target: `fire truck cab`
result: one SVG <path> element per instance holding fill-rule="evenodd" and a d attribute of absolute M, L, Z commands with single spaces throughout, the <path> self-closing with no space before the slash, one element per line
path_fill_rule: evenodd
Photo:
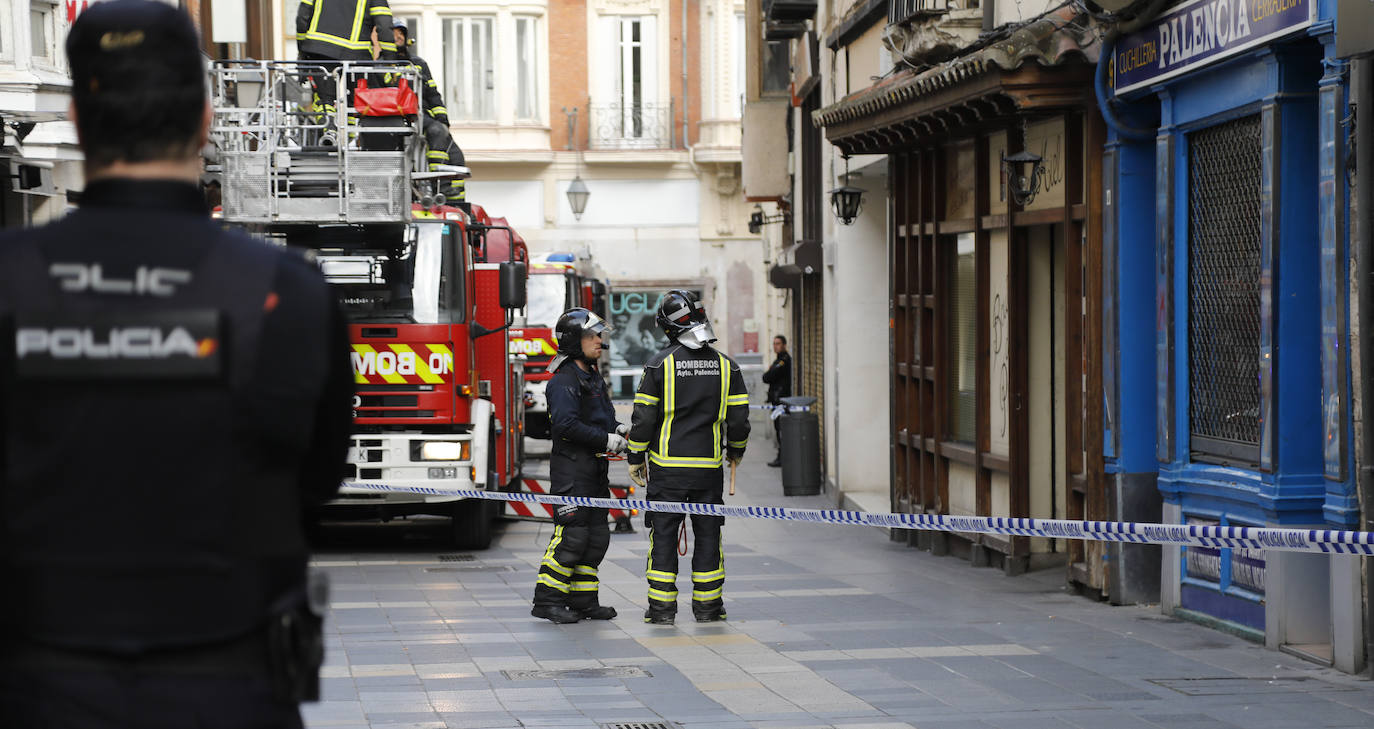
<path fill-rule="evenodd" d="M 336 291 L 347 319 L 356 387 L 348 472 L 337 498 L 325 505 L 327 517 L 389 519 L 423 514 L 452 517 L 454 541 L 462 548 L 481 549 L 489 545 L 500 502 L 462 496 L 462 490 L 501 490 L 519 475 L 523 398 L 518 395 L 523 378 L 521 366 L 506 355 L 512 312 L 524 307 L 526 253 L 522 241 L 505 245 L 502 261 L 486 261 L 487 239 L 497 231 L 514 232 L 468 206 L 447 206 L 435 183 L 446 177 L 468 176 L 465 167 L 428 172 L 419 115 L 364 118 L 342 103 L 330 118 L 307 104 L 309 83 L 337 83 L 336 98 L 347 99 L 357 80 L 385 74 L 409 78 L 412 89 L 420 87 L 410 64 L 342 63 L 335 70 L 298 62 L 221 62 L 212 67 L 213 117 L 207 175 L 220 186 L 222 220 L 294 249 L 315 262 Z"/>

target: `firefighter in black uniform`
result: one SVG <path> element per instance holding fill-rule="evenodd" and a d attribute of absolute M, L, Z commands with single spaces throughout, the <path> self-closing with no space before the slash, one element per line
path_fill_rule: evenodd
<path fill-rule="evenodd" d="M 94 4 L 75 21 L 67 40 L 76 128 L 84 150 L 87 182 L 79 210 L 46 227 L 0 233 L 0 542 L 0 572 L 8 582 L 0 608 L 0 727 L 164 728 L 301 727 L 298 704 L 317 693 L 323 593 L 307 574 L 306 525 L 319 503 L 335 494 L 345 466 L 352 388 L 346 329 L 327 283 L 303 258 L 220 227 L 210 218 L 197 184 L 208 126 L 206 78 L 197 31 L 184 11 L 156 0 L 112 0 Z"/>
<path fill-rule="evenodd" d="M 709 346 L 716 340 L 703 306 L 691 291 L 673 290 L 663 296 L 655 319 L 670 342 L 647 363 L 634 402 L 629 441 L 630 476 L 637 485 L 647 486 L 648 500 L 723 504 L 723 463 L 737 464 L 745 451 L 750 428 L 748 420 L 748 394 L 738 366 L 731 358 Z M 677 607 L 677 534 L 685 515 L 650 511 L 646 517 L 651 542 L 646 575 L 649 584 L 646 623 L 673 624 Z M 726 619 L 723 603 L 724 555 L 721 540 L 722 516 L 691 515 L 695 539 L 692 558 L 692 611 L 698 623 Z"/>
<path fill-rule="evenodd" d="M 397 50 L 392 39 L 392 12 L 386 0 L 300 0 L 296 21 L 297 47 L 299 60 L 317 62 L 327 74 L 341 61 L 372 61 L 372 33 L 376 30 L 381 52 L 394 54 Z M 325 75 L 312 76 L 319 102 L 328 116 L 334 112 L 335 88 L 332 77 Z"/>
<path fill-rule="evenodd" d="M 428 148 L 426 157 L 430 172 L 436 171 L 440 165 L 450 165 L 465 166 L 465 156 L 451 135 L 448 114 L 440 89 L 426 61 L 413 53 L 406 23 L 401 19 L 394 19 L 393 28 L 397 59 L 409 62 L 418 69 L 421 86 L 420 96 L 423 109 L 423 132 Z M 438 190 L 446 196 L 447 202 L 465 202 L 465 181 L 460 178 L 449 180 Z"/>
<path fill-rule="evenodd" d="M 557 353 L 548 367 L 554 374 L 545 387 L 551 422 L 550 490 L 554 495 L 610 498 L 607 456 L 624 452 L 628 427 L 617 423 L 607 389 L 596 365 L 603 347 L 602 336 L 607 330 L 606 323 L 589 310 L 575 307 L 562 314 L 555 326 Z M 564 505 L 555 508 L 554 532 L 542 560 L 535 588 L 532 615 L 558 623 L 574 623 L 581 619 L 610 620 L 618 615 L 614 607 L 600 606 L 598 568 L 610 543 L 607 509 Z"/>

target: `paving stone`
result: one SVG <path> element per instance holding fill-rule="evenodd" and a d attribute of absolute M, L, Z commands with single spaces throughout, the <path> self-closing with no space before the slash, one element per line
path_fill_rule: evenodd
<path fill-rule="evenodd" d="M 610 721 L 663 721 L 678 729 L 913 729 L 993 728 L 998 729 L 1208 729 L 1349 728 L 1374 726 L 1374 685 L 1192 624 L 1168 621 L 1152 607 L 1114 608 L 1067 594 L 1061 569 L 1012 577 L 908 548 L 869 528 L 731 520 L 726 527 L 726 600 L 730 621 L 696 625 L 685 602 L 674 627 L 643 624 L 645 534 L 615 535 L 602 568 L 602 602 L 621 610 L 618 619 L 557 626 L 528 616 L 536 567 L 550 536 L 547 525 L 506 521 L 490 550 L 476 554 L 482 564 L 515 568 L 509 572 L 427 572 L 449 548 L 410 540 L 330 547 L 316 561 L 334 577 L 334 604 L 326 616 L 323 701 L 302 708 L 309 729 L 389 726 L 507 729 L 524 726 L 593 729 Z M 781 498 L 775 471 L 746 460 L 732 503 L 830 508 L 825 496 Z M 1267 677 L 1313 678 L 1331 685 L 1319 691 L 1270 691 L 1240 682 L 1228 695 L 1189 695 L 1154 681 Z M 623 667 L 641 667 L 646 676 L 512 680 L 503 671 Z"/>

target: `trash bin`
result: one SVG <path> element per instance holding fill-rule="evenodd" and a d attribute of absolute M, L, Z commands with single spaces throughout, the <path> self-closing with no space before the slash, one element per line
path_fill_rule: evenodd
<path fill-rule="evenodd" d="M 809 409 L 816 401 L 815 397 L 797 396 L 780 399 L 786 410 L 780 417 L 779 429 L 782 484 L 785 496 L 815 495 L 821 492 L 819 427 L 818 416 Z"/>

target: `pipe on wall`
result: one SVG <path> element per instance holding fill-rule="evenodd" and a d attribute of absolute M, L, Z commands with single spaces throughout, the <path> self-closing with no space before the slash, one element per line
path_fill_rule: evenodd
<path fill-rule="evenodd" d="M 1374 333 L 1369 330 L 1374 327 L 1374 56 L 1367 55 L 1354 61 L 1353 96 L 1356 112 L 1355 149 L 1357 180 L 1355 191 L 1356 275 L 1355 279 L 1359 333 L 1360 370 L 1359 374 L 1361 408 L 1360 449 L 1357 488 L 1361 512 L 1361 529 L 1367 531 L 1374 529 L 1374 454 L 1374 424 L 1369 420 L 1374 412 Z M 1374 581 L 1370 578 L 1374 569 L 1374 559 L 1364 557 L 1366 657 L 1374 669 Z"/>

